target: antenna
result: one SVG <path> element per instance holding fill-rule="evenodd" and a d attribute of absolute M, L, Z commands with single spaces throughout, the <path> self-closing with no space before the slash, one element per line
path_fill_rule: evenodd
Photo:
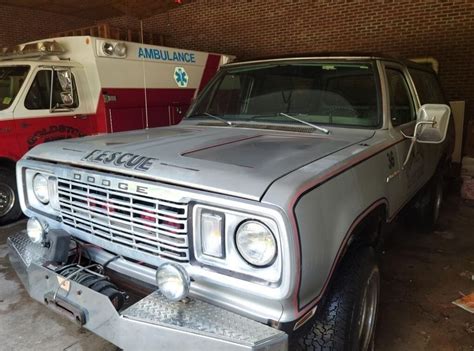
<path fill-rule="evenodd" d="M 143 79 L 144 85 L 144 93 L 145 113 L 145 123 L 146 129 L 149 129 L 148 108 L 147 99 L 147 86 L 145 70 L 145 61 L 143 55 L 142 57 Z M 144 39 L 143 22 L 144 21 L 140 20 L 141 42 L 143 46 L 144 44 Z"/>

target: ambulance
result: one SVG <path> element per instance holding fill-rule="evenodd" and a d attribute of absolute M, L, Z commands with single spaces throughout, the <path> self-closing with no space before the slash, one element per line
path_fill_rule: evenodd
<path fill-rule="evenodd" d="M 0 52 L 0 225 L 13 221 L 21 215 L 16 186 L 15 163 L 29 150 L 40 143 L 61 139 L 173 125 L 181 120 L 195 94 L 204 87 L 221 65 L 234 60 L 232 56 L 85 36 L 55 38 L 27 43 L 4 49 Z"/>

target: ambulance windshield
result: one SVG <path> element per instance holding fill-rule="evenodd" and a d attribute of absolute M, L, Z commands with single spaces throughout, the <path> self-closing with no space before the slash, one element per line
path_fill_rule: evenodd
<path fill-rule="evenodd" d="M 24 82 L 26 78 L 30 68 L 29 66 L 0 66 L 0 110 L 4 110 L 10 107 Z"/>
<path fill-rule="evenodd" d="M 295 123 L 295 119 L 312 124 L 333 126 L 337 125 L 373 128 L 380 125 L 379 82 L 372 62 L 330 61 L 323 62 L 319 61 L 304 60 L 300 61 L 269 62 L 225 68 L 199 98 L 193 109 L 189 111 L 188 118 L 207 118 L 206 113 L 220 118 L 231 123 L 237 122 L 280 123 Z"/>

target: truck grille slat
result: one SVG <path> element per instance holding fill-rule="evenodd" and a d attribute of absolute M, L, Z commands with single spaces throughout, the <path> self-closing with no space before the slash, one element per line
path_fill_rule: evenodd
<path fill-rule="evenodd" d="M 126 223 L 131 222 L 137 226 L 145 229 L 149 229 L 152 227 L 178 233 L 187 233 L 187 220 L 179 220 L 167 217 L 154 215 L 148 212 L 138 212 L 131 210 L 121 210 L 121 214 L 117 208 L 113 207 L 106 203 L 101 203 L 99 204 L 93 201 L 69 203 L 65 198 L 64 202 L 69 204 L 69 211 L 74 206 L 79 209 L 86 211 L 89 211 L 95 215 L 100 216 L 100 215 L 107 216 L 119 222 Z M 170 225 L 160 224 L 161 223 L 166 222 L 173 223 Z M 144 220 L 137 216 L 144 216 L 148 219 Z M 181 228 L 177 228 L 177 224 L 181 226 Z M 128 211 L 128 215 L 123 212 Z M 66 203 L 64 207 L 68 207 Z"/>
<path fill-rule="evenodd" d="M 74 180 L 58 178 L 58 192 L 61 216 L 64 224 L 130 249 L 181 262 L 189 262 L 189 246 L 187 222 L 188 204 L 176 203 L 134 194 L 123 191 L 112 190 L 96 185 L 84 183 Z"/>

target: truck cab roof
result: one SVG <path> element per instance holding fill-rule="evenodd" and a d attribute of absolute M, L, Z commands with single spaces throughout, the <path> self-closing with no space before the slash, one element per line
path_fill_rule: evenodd
<path fill-rule="evenodd" d="M 399 58 L 385 54 L 371 53 L 355 53 L 308 53 L 285 56 L 276 56 L 264 57 L 241 61 L 238 61 L 225 65 L 225 67 L 233 67 L 243 65 L 263 64 L 273 62 L 287 62 L 307 60 L 314 60 L 319 61 L 323 60 L 364 61 L 374 60 L 394 62 L 402 65 L 432 72 L 433 71 L 429 66 L 417 63 L 409 59 Z"/>

